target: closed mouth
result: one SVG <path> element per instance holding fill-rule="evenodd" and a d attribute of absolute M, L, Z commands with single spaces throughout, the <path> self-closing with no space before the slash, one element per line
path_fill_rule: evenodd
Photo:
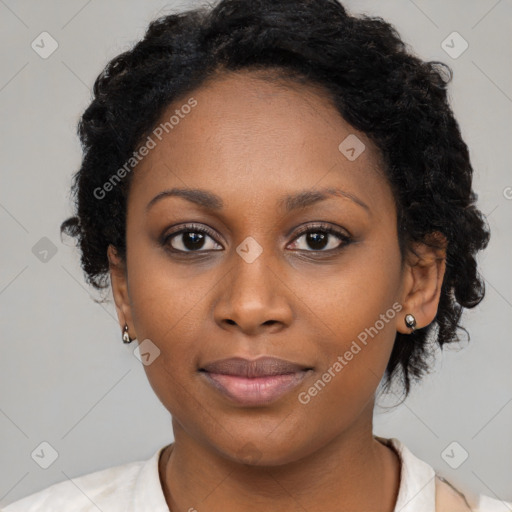
<path fill-rule="evenodd" d="M 246 406 L 266 405 L 277 400 L 299 385 L 313 369 L 313 368 L 277 358 L 265 357 L 252 361 L 241 358 L 233 358 L 221 360 L 204 366 L 198 370 L 204 377 L 207 383 L 232 402 Z"/>

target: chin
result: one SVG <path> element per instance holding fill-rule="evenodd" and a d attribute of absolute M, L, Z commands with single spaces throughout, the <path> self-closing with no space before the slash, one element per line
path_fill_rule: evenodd
<path fill-rule="evenodd" d="M 233 437 L 227 440 L 227 445 L 216 445 L 215 449 L 227 459 L 244 465 L 258 467 L 268 467 L 285 465 L 296 461 L 308 455 L 309 451 L 303 446 L 298 445 L 295 438 L 293 444 L 286 444 L 291 439 L 288 435 L 287 440 L 275 436 L 271 439 L 265 435 L 251 439 L 245 434 L 242 439 L 235 443 Z M 307 443 L 308 447 L 312 443 Z"/>

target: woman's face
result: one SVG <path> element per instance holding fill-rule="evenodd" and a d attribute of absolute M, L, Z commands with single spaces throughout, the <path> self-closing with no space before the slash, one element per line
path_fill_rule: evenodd
<path fill-rule="evenodd" d="M 397 237 L 395 205 L 391 190 L 380 172 L 378 153 L 368 138 L 348 125 L 327 101 L 306 86 L 282 87 L 258 80 L 255 74 L 241 73 L 213 81 L 167 110 L 162 123 L 176 113 L 172 127 L 151 136 L 155 144 L 134 171 L 127 207 L 127 272 L 111 274 L 120 321 L 129 325 L 131 337 L 136 336 L 147 359 L 145 370 L 155 392 L 184 433 L 234 461 L 249 457 L 271 465 L 295 460 L 324 446 L 340 434 L 370 423 L 374 393 L 385 370 L 397 330 L 408 333 L 403 320 L 407 310 L 403 307 L 410 280 L 402 267 Z M 234 356 L 253 360 L 265 355 L 299 364 L 294 387 L 278 396 L 265 389 L 257 396 L 242 393 L 236 398 L 218 390 L 210 376 L 200 369 L 213 362 Z M 248 381 L 231 376 L 222 380 L 235 394 Z M 181 193 L 156 196 L 171 189 L 188 190 L 188 195 Z M 274 379 L 287 383 L 291 376 Z"/>

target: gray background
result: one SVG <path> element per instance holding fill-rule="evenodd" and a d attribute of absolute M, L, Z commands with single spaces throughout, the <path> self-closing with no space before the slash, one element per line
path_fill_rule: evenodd
<path fill-rule="evenodd" d="M 0 0 L 1 56 L 0 101 L 2 146 L 0 204 L 1 253 L 0 278 L 1 348 L 0 357 L 0 506 L 59 481 L 122 463 L 149 458 L 157 448 L 172 441 L 171 418 L 149 387 L 141 363 L 133 356 L 133 345 L 123 346 L 113 304 L 99 305 L 92 300 L 97 296 L 84 282 L 76 251 L 70 241 L 60 242 L 58 226 L 71 212 L 69 189 L 72 173 L 78 168 L 81 154 L 75 131 L 79 116 L 90 101 L 90 86 L 106 62 L 141 37 L 149 21 L 157 16 L 198 4 L 194 2 L 73 0 L 65 2 Z M 380 15 L 394 24 L 421 58 L 446 61 L 455 70 L 450 96 L 476 171 L 475 188 L 494 235 L 488 249 L 480 258 L 488 296 L 478 308 L 464 315 L 472 340 L 461 349 L 446 349 L 433 371 L 402 405 L 392 411 L 376 410 L 375 433 L 398 438 L 452 482 L 497 498 L 512 500 L 512 388 L 510 322 L 512 303 L 512 274 L 510 262 L 512 235 L 512 177 L 509 166 L 512 103 L 511 36 L 512 3 L 506 0 L 370 1 L 345 1 L 350 11 Z M 455 30 L 469 43 L 469 48 L 455 60 L 444 52 L 440 43 Z M 30 46 L 43 30 L 49 32 L 60 46 L 51 56 L 44 60 Z M 30 455 L 45 440 L 58 451 L 58 459 L 47 469 L 40 468 Z M 460 459 L 465 449 L 470 457 L 455 470 L 446 463 L 441 454 L 452 441 L 459 443 L 451 454 L 451 461 Z M 56 254 L 40 252 L 46 236 L 55 246 Z"/>

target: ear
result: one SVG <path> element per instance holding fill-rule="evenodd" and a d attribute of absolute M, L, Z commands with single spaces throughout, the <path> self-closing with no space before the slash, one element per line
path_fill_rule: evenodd
<path fill-rule="evenodd" d="M 412 314 L 416 320 L 416 329 L 425 327 L 433 321 L 437 313 L 440 295 L 446 267 L 446 254 L 447 240 L 441 232 L 433 232 L 424 243 L 416 242 L 409 248 L 406 258 L 403 279 L 402 298 L 401 303 L 403 307 L 400 314 L 397 318 L 397 331 L 409 335 L 411 331 L 407 326 L 404 319 L 407 314 Z"/>
<path fill-rule="evenodd" d="M 128 332 L 131 339 L 136 338 L 134 331 L 128 287 L 126 266 L 124 262 L 120 257 L 112 244 L 109 244 L 107 251 L 112 291 L 116 307 L 117 314 L 122 332 L 126 323 L 128 326 Z"/>

